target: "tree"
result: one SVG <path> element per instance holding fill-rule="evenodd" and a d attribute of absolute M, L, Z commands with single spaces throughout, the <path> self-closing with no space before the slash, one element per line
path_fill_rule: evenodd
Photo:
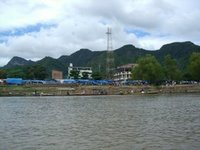
<path fill-rule="evenodd" d="M 82 79 L 89 79 L 89 74 L 91 74 L 87 72 L 83 72 L 82 75 Z"/>
<path fill-rule="evenodd" d="M 29 66 L 24 69 L 25 74 L 26 74 L 25 78 L 28 79 L 35 79 L 44 80 L 47 76 L 46 70 L 45 67 L 44 67 L 40 65 L 37 65 L 33 66 Z"/>
<path fill-rule="evenodd" d="M 192 54 L 189 61 L 188 68 L 188 72 L 190 73 L 192 81 L 193 80 L 200 80 L 200 53 L 192 53 Z"/>
<path fill-rule="evenodd" d="M 156 82 L 161 80 L 165 77 L 164 76 L 163 70 L 160 64 L 156 59 L 154 56 L 150 55 L 146 55 L 145 57 L 140 58 L 137 62 L 138 65 L 133 69 L 132 73 L 132 77 L 133 79 L 142 80 L 146 80 L 150 82 L 151 83 L 156 83 Z"/>
<path fill-rule="evenodd" d="M 34 67 L 32 66 L 27 66 L 29 67 L 25 67 L 24 70 L 25 74 L 26 74 L 25 78 L 28 79 L 34 79 L 35 78 L 34 73 Z"/>
<path fill-rule="evenodd" d="M 7 72 L 4 70 L 0 70 L 0 79 L 5 79 L 7 76 Z"/>
<path fill-rule="evenodd" d="M 165 78 L 168 80 L 180 80 L 181 78 L 181 72 L 178 68 L 175 60 L 171 58 L 171 57 L 170 55 L 166 55 L 164 59 L 164 68 Z"/>
<path fill-rule="evenodd" d="M 45 67 L 44 67 L 40 65 L 36 65 L 35 67 L 34 65 L 34 75 L 36 79 L 43 80 L 47 77 L 47 75 Z"/>
<path fill-rule="evenodd" d="M 19 68 L 15 68 L 10 70 L 8 70 L 7 75 L 8 78 L 24 78 L 25 76 L 25 74 L 22 68 L 20 66 Z"/>
<path fill-rule="evenodd" d="M 102 74 L 99 72 L 95 72 L 92 74 L 92 78 L 95 80 L 101 80 L 102 78 Z"/>
<path fill-rule="evenodd" d="M 70 77 L 72 77 L 74 79 L 79 79 L 79 71 L 75 70 L 71 70 L 70 73 Z"/>

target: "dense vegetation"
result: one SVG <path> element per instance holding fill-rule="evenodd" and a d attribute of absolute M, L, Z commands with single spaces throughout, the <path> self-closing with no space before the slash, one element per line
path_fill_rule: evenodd
<path fill-rule="evenodd" d="M 132 74 L 132 78 L 138 80 L 146 80 L 150 82 L 151 83 L 157 83 L 157 82 L 169 80 L 169 81 L 176 80 L 174 81 L 183 80 L 194 80 L 199 81 L 200 79 L 200 53 L 192 53 L 192 54 L 190 57 L 189 62 L 185 70 L 182 70 L 182 71 L 179 69 L 175 59 L 171 58 L 171 56 L 170 55 L 166 55 L 162 66 L 161 65 L 155 57 L 156 56 L 148 55 L 147 55 L 138 59 L 137 63 L 138 65 L 133 69 Z"/>
<path fill-rule="evenodd" d="M 200 80 L 200 53 L 193 53 L 190 58 L 190 60 L 188 66 L 188 72 L 190 79 L 195 80 Z"/>
<path fill-rule="evenodd" d="M 164 73 L 160 64 L 156 59 L 154 56 L 150 55 L 146 55 L 146 56 L 141 58 L 137 61 L 138 65 L 139 66 L 136 66 L 132 73 L 133 75 L 133 79 L 144 80 L 146 80 L 152 82 L 157 82 L 155 81 L 164 79 Z"/>
<path fill-rule="evenodd" d="M 194 44 L 190 42 L 184 42 L 180 43 L 179 42 L 168 44 L 163 46 L 158 50 L 151 51 L 137 48 L 132 45 L 126 45 L 120 48 L 113 51 L 115 63 L 115 67 L 129 63 L 142 63 L 150 61 L 150 64 L 144 65 L 148 70 L 159 69 L 153 72 L 161 72 L 160 76 L 156 80 L 161 79 L 175 80 L 184 79 L 184 80 L 188 79 L 199 80 L 199 72 L 194 75 L 193 70 L 199 70 L 198 67 L 199 63 L 197 61 L 198 58 L 197 53 L 200 53 L 200 46 Z M 66 55 L 59 57 L 61 58 L 55 59 L 50 57 L 46 57 L 40 60 L 35 62 L 18 57 L 13 57 L 9 62 L 9 63 L 0 69 L 0 78 L 11 77 L 21 77 L 25 79 L 44 79 L 51 79 L 51 70 L 59 70 L 63 72 L 65 79 L 67 76 L 67 70 L 69 63 L 73 63 L 74 66 L 92 67 L 93 71 L 92 77 L 96 79 L 101 79 L 105 77 L 106 67 L 106 51 L 93 51 L 86 49 L 82 49 L 68 56 Z M 153 73 L 148 75 L 151 81 L 156 79 L 153 79 L 155 75 Z M 143 58 L 148 56 L 148 61 Z M 193 52 L 195 56 L 190 56 Z M 144 79 L 144 75 L 139 76 Z M 159 68 L 153 68 L 154 65 Z M 160 67 L 162 68 L 162 71 L 159 71 Z M 85 79 L 87 76 L 85 74 Z"/>
<path fill-rule="evenodd" d="M 182 70 L 180 70 L 175 59 L 173 59 L 170 55 L 166 55 L 162 64 L 157 60 L 155 56 L 148 54 L 146 56 L 138 58 L 137 63 L 138 65 L 133 69 L 132 74 L 132 78 L 135 80 L 146 80 L 152 83 L 154 83 L 165 80 L 176 80 L 174 81 L 183 80 L 195 80 L 199 81 L 200 79 L 200 53 L 192 53 L 192 54 L 186 67 L 186 69 Z M 17 67 L 13 69 L 1 69 L 0 72 L 0 78 L 5 78 L 14 77 L 26 79 L 47 79 L 48 75 L 46 69 L 41 65 L 34 65 L 30 66 L 22 67 Z M 102 79 L 102 74 L 99 72 L 94 72 L 91 76 L 95 79 Z M 74 76 L 75 80 L 79 78 L 77 72 L 71 72 L 71 76 Z M 88 75 L 86 75 L 88 74 L 84 75 L 83 79 L 87 79 Z"/>
<path fill-rule="evenodd" d="M 4 79 L 5 78 L 15 78 L 32 79 L 37 79 L 42 80 L 47 78 L 47 74 L 46 70 L 43 66 L 39 65 L 32 65 L 34 66 L 18 67 L 12 69 L 0 70 L 0 78 Z"/>

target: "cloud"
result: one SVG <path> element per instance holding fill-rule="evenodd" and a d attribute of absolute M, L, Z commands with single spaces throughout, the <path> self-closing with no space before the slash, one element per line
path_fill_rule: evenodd
<path fill-rule="evenodd" d="M 199 35 L 200 37 L 200 27 L 198 24 L 200 9 L 199 11 L 200 3 L 198 0 L 175 0 L 177 1 L 169 0 L 108 0 L 103 2 L 96 0 L 42 0 L 29 1 L 25 0 L 8 0 L 0 2 L 0 49 L 1 53 L 0 60 L 0 66 L 4 65 L 14 56 L 19 56 L 28 59 L 36 60 L 48 56 L 54 57 L 56 58 L 62 55 L 68 55 L 82 48 L 87 48 L 93 50 L 106 50 L 106 34 L 107 27 L 111 27 L 113 32 L 113 48 L 115 49 L 127 44 L 132 44 L 138 47 L 153 50 L 159 49 L 164 44 L 177 41 L 191 41 L 197 44 L 200 44 Z"/>

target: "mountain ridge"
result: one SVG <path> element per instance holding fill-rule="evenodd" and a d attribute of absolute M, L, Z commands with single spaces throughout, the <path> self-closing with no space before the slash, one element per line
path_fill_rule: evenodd
<path fill-rule="evenodd" d="M 63 55 L 58 58 L 53 58 L 48 56 L 41 59 L 42 60 L 35 61 L 27 60 L 23 58 L 19 57 L 14 57 L 8 62 L 9 63 L 2 68 L 7 69 L 13 68 L 19 66 L 24 67 L 22 66 L 35 65 L 41 65 L 48 69 L 49 74 L 53 69 L 63 71 L 64 73 L 67 72 L 67 68 L 69 65 L 69 63 L 73 63 L 75 67 L 76 66 L 88 66 L 92 67 L 94 71 L 105 71 L 106 63 L 106 51 L 94 51 L 87 49 L 81 49 L 70 55 Z M 187 42 L 175 42 L 163 45 L 160 49 L 156 50 L 147 50 L 140 48 L 135 47 L 134 45 L 128 44 L 121 47 L 113 51 L 114 55 L 115 62 L 115 66 L 124 65 L 122 64 L 131 63 L 135 63 L 139 57 L 145 56 L 146 54 L 150 54 L 155 56 L 159 61 L 161 63 L 163 62 L 165 55 L 170 54 L 177 62 L 180 68 L 185 68 L 190 56 L 193 52 L 200 52 L 200 46 L 196 45 L 189 41 L 185 41 Z"/>
<path fill-rule="evenodd" d="M 7 63 L 6 68 L 12 68 L 14 66 L 18 66 L 31 65 L 35 63 L 35 62 L 31 60 L 27 60 L 23 58 L 18 56 L 15 56 Z"/>

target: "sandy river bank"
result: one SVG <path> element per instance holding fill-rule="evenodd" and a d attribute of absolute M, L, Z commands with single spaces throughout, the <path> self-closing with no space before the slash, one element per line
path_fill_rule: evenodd
<path fill-rule="evenodd" d="M 20 86 L 2 85 L 0 87 L 0 96 L 66 96 L 81 95 L 79 96 L 86 95 L 120 95 L 141 94 L 154 94 L 175 93 L 200 93 L 200 85 L 196 84 L 197 85 L 184 85 L 164 86 L 148 86 L 150 85 L 142 86 L 90 86 L 70 85 L 24 85 Z"/>

